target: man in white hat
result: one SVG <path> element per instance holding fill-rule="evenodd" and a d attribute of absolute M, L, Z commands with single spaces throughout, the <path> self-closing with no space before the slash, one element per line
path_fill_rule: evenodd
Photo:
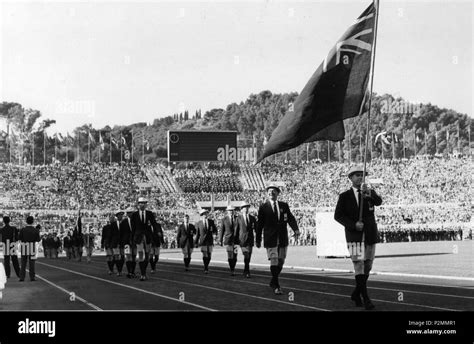
<path fill-rule="evenodd" d="M 254 232 L 256 232 L 257 226 L 257 221 L 255 217 L 249 214 L 250 203 L 244 201 L 240 206 L 241 214 L 237 217 L 236 222 L 236 237 L 239 244 L 241 248 L 244 259 L 244 275 L 246 278 L 250 278 L 250 270 L 249 266 L 250 262 L 255 239 Z"/>
<path fill-rule="evenodd" d="M 365 306 L 365 309 L 369 310 L 374 308 L 367 291 L 367 280 L 372 267 L 375 254 L 375 245 L 377 241 L 377 226 L 374 214 L 374 206 L 380 206 L 383 200 L 376 194 L 375 190 L 368 188 L 363 182 L 363 166 L 353 166 L 347 173 L 352 185 L 350 189 L 340 194 L 336 207 L 334 219 L 344 226 L 346 240 L 353 264 L 355 273 L 356 286 L 351 296 L 357 307 Z M 360 214 L 360 207 L 363 207 L 362 219 L 359 218 Z M 364 301 L 362 304 L 361 294 Z"/>
<path fill-rule="evenodd" d="M 256 244 L 257 248 L 261 247 L 262 234 L 263 232 L 264 246 L 267 251 L 267 255 L 270 262 L 270 269 L 272 276 L 270 286 L 276 295 L 282 295 L 282 293 L 278 278 L 282 270 L 286 258 L 289 242 L 287 224 L 291 227 L 294 233 L 296 239 L 300 233 L 296 219 L 291 212 L 288 204 L 277 200 L 281 191 L 276 185 L 270 185 L 266 188 L 268 200 L 259 206 L 256 236 Z"/>
<path fill-rule="evenodd" d="M 204 269 L 204 273 L 207 274 L 209 273 L 208 267 L 210 262 L 214 244 L 214 236 L 217 235 L 217 228 L 213 220 L 208 218 L 209 211 L 205 209 L 201 209 L 199 213 L 201 218 L 197 223 L 196 226 L 197 233 L 195 241 L 195 246 L 200 247 L 203 257 Z"/>
<path fill-rule="evenodd" d="M 235 209 L 230 203 L 226 209 L 227 213 L 221 220 L 220 225 L 219 242 L 221 246 L 225 245 L 228 257 L 228 262 L 231 272 L 231 276 L 235 276 L 235 268 L 237 260 L 238 247 L 236 243 L 235 230 L 235 224 L 236 220 L 234 216 L 234 211 Z"/>
<path fill-rule="evenodd" d="M 149 259 L 149 254 L 151 250 L 152 235 L 153 229 L 157 227 L 157 223 L 153 212 L 146 210 L 147 204 L 147 200 L 143 197 L 139 197 L 138 202 L 138 211 L 134 212 L 131 217 L 132 233 L 132 244 L 136 245 L 137 249 L 140 271 L 141 274 L 140 281 L 144 281 L 147 279 L 146 274 L 146 270 Z"/>

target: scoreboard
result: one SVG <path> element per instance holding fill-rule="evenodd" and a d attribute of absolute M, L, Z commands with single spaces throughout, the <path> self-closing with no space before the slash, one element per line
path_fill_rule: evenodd
<path fill-rule="evenodd" d="M 229 152 L 236 151 L 237 147 L 237 131 L 209 131 L 187 130 L 177 130 L 173 131 L 168 131 L 167 137 L 168 159 L 169 162 L 206 162 L 219 161 L 222 155 Z"/>

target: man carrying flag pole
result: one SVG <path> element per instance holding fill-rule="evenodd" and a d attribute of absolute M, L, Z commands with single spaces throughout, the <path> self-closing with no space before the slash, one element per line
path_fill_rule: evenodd
<path fill-rule="evenodd" d="M 335 218 L 340 222 L 344 220 L 338 215 L 345 214 L 345 205 L 349 204 L 359 210 L 359 214 L 351 217 L 344 223 L 348 245 L 353 244 L 362 249 L 366 248 L 363 255 L 354 255 L 353 263 L 356 274 L 356 288 L 352 295 L 352 300 L 359 301 L 362 294 L 366 310 L 374 308 L 367 294 L 367 282 L 374 256 L 377 227 L 373 218 L 373 206 L 381 204 L 381 199 L 373 200 L 375 192 L 367 188 L 365 184 L 371 108 L 379 3 L 375 0 L 358 18 L 331 50 L 326 58 L 318 68 L 295 101 L 294 110 L 287 113 L 274 131 L 258 162 L 270 155 L 296 147 L 305 142 L 324 140 L 339 141 L 344 139 L 345 135 L 343 120 L 367 113 L 367 122 L 364 159 L 363 168 L 349 173 L 350 177 L 356 172 L 362 172 L 357 181 L 361 191 L 361 202 L 338 202 Z M 347 236 L 348 231 L 354 234 Z M 359 306 L 362 302 L 356 302 Z"/>

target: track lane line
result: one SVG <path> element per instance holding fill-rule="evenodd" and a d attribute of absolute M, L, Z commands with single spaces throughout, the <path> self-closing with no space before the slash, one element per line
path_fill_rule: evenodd
<path fill-rule="evenodd" d="M 108 280 L 98 277 L 79 272 L 64 268 L 48 264 L 47 263 L 37 262 L 39 264 L 51 267 L 57 269 L 85 277 L 86 277 L 104 282 L 111 284 L 116 285 L 133 290 L 159 297 L 174 301 L 179 303 L 183 303 L 203 310 L 212 311 L 217 311 L 213 309 L 186 301 L 180 301 L 174 298 L 164 295 L 156 293 L 146 290 L 135 287 L 120 283 Z"/>
<path fill-rule="evenodd" d="M 77 293 L 69 291 L 58 285 L 52 282 L 38 274 L 36 274 L 36 278 L 37 278 L 60 290 L 61 291 L 69 295 L 74 294 L 75 299 L 76 299 L 97 311 L 103 311 L 103 309 L 82 298 L 77 295 Z"/>
<path fill-rule="evenodd" d="M 400 292 L 405 292 L 423 295 L 436 296 L 450 297 L 455 298 L 470 299 L 474 299 L 474 297 L 468 296 L 456 295 L 440 293 L 435 293 L 418 291 L 398 289 L 370 286 L 369 289 Z M 298 281 L 310 283 L 330 285 L 343 286 L 354 288 L 353 284 L 348 284 L 329 282 L 313 280 L 308 280 L 299 278 L 295 278 L 285 277 L 280 275 L 279 278 L 285 280 Z M 351 279 L 348 277 L 340 277 L 324 276 L 320 276 L 323 277 L 338 278 Z M 269 277 L 269 276 L 258 274 L 253 274 L 251 275 L 262 277 Z M 387 281 L 374 281 L 375 282 L 385 283 Z M 437 287 L 437 285 L 429 285 L 427 286 Z M 399 282 L 400 284 L 404 284 L 404 282 Z M 214 270 L 214 271 L 222 272 L 218 270 Z M 288 273 L 284 270 L 283 271 L 284 273 Z M 295 274 L 297 272 L 291 272 Z M 389 283 L 395 283 L 394 281 Z M 458 288 L 456 287 L 450 287 L 453 288 Z"/>
<path fill-rule="evenodd" d="M 285 304 L 293 306 L 311 309 L 321 311 L 325 311 L 329 312 L 332 310 L 327 309 L 310 306 L 289 302 L 278 300 L 263 297 L 259 296 L 241 293 L 233 291 L 225 290 L 214 287 L 204 285 L 200 284 L 186 282 L 150 276 L 149 279 L 160 280 L 177 284 L 181 284 L 213 290 L 219 291 L 220 292 L 232 294 L 247 297 L 273 302 Z M 158 271 L 165 271 L 167 270 L 155 269 Z M 96 269 L 100 269 L 99 267 L 93 266 Z M 173 271 L 166 271 L 168 272 L 177 273 Z M 187 275 L 183 273 L 179 273 L 182 275 Z M 195 275 L 201 277 L 203 276 Z"/>
<path fill-rule="evenodd" d="M 453 309 L 441 307 L 429 306 L 411 303 L 403 302 L 398 302 L 386 300 L 371 298 L 373 300 L 379 302 L 410 306 L 432 309 L 440 310 L 445 311 L 463 311 L 458 309 Z M 301 291 L 311 293 L 321 294 L 334 296 L 346 298 L 350 297 L 347 295 L 333 293 L 323 292 L 312 290 L 290 287 L 285 288 L 291 290 Z M 194 274 L 193 273 L 187 274 L 170 270 L 156 269 L 158 271 L 162 271 L 176 273 L 184 275 L 191 275 L 193 276 L 202 277 L 202 275 Z M 266 284 L 258 282 L 252 282 L 244 280 L 235 280 L 236 282 L 266 286 Z M 207 275 L 206 278 L 210 278 L 229 281 L 229 279 L 220 277 L 212 276 Z"/>

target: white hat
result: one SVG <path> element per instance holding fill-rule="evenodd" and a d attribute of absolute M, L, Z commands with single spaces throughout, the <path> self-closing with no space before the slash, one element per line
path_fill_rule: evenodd
<path fill-rule="evenodd" d="M 199 215 L 202 215 L 209 212 L 207 209 L 202 209 L 199 211 Z"/>
<path fill-rule="evenodd" d="M 137 210 L 133 207 L 129 207 L 124 211 L 127 213 L 135 212 Z"/>
<path fill-rule="evenodd" d="M 273 184 L 271 184 L 266 187 L 266 191 L 267 191 L 272 188 L 276 190 L 279 193 L 281 193 L 281 191 L 279 187 Z"/>
<path fill-rule="evenodd" d="M 347 175 L 348 175 L 349 179 L 353 173 L 359 172 L 363 172 L 363 166 L 352 166 L 349 170 Z M 366 170 L 366 175 L 368 175 L 368 173 Z"/>
<path fill-rule="evenodd" d="M 248 202 L 244 201 L 243 201 L 240 206 L 240 208 L 249 207 L 250 207 L 250 204 Z"/>
<path fill-rule="evenodd" d="M 142 197 L 139 197 L 138 199 L 138 203 L 147 203 L 148 202 L 146 198 Z"/>
<path fill-rule="evenodd" d="M 236 209 L 231 205 L 228 205 L 226 209 L 226 210 L 230 211 L 231 209 L 232 211 Z"/>

